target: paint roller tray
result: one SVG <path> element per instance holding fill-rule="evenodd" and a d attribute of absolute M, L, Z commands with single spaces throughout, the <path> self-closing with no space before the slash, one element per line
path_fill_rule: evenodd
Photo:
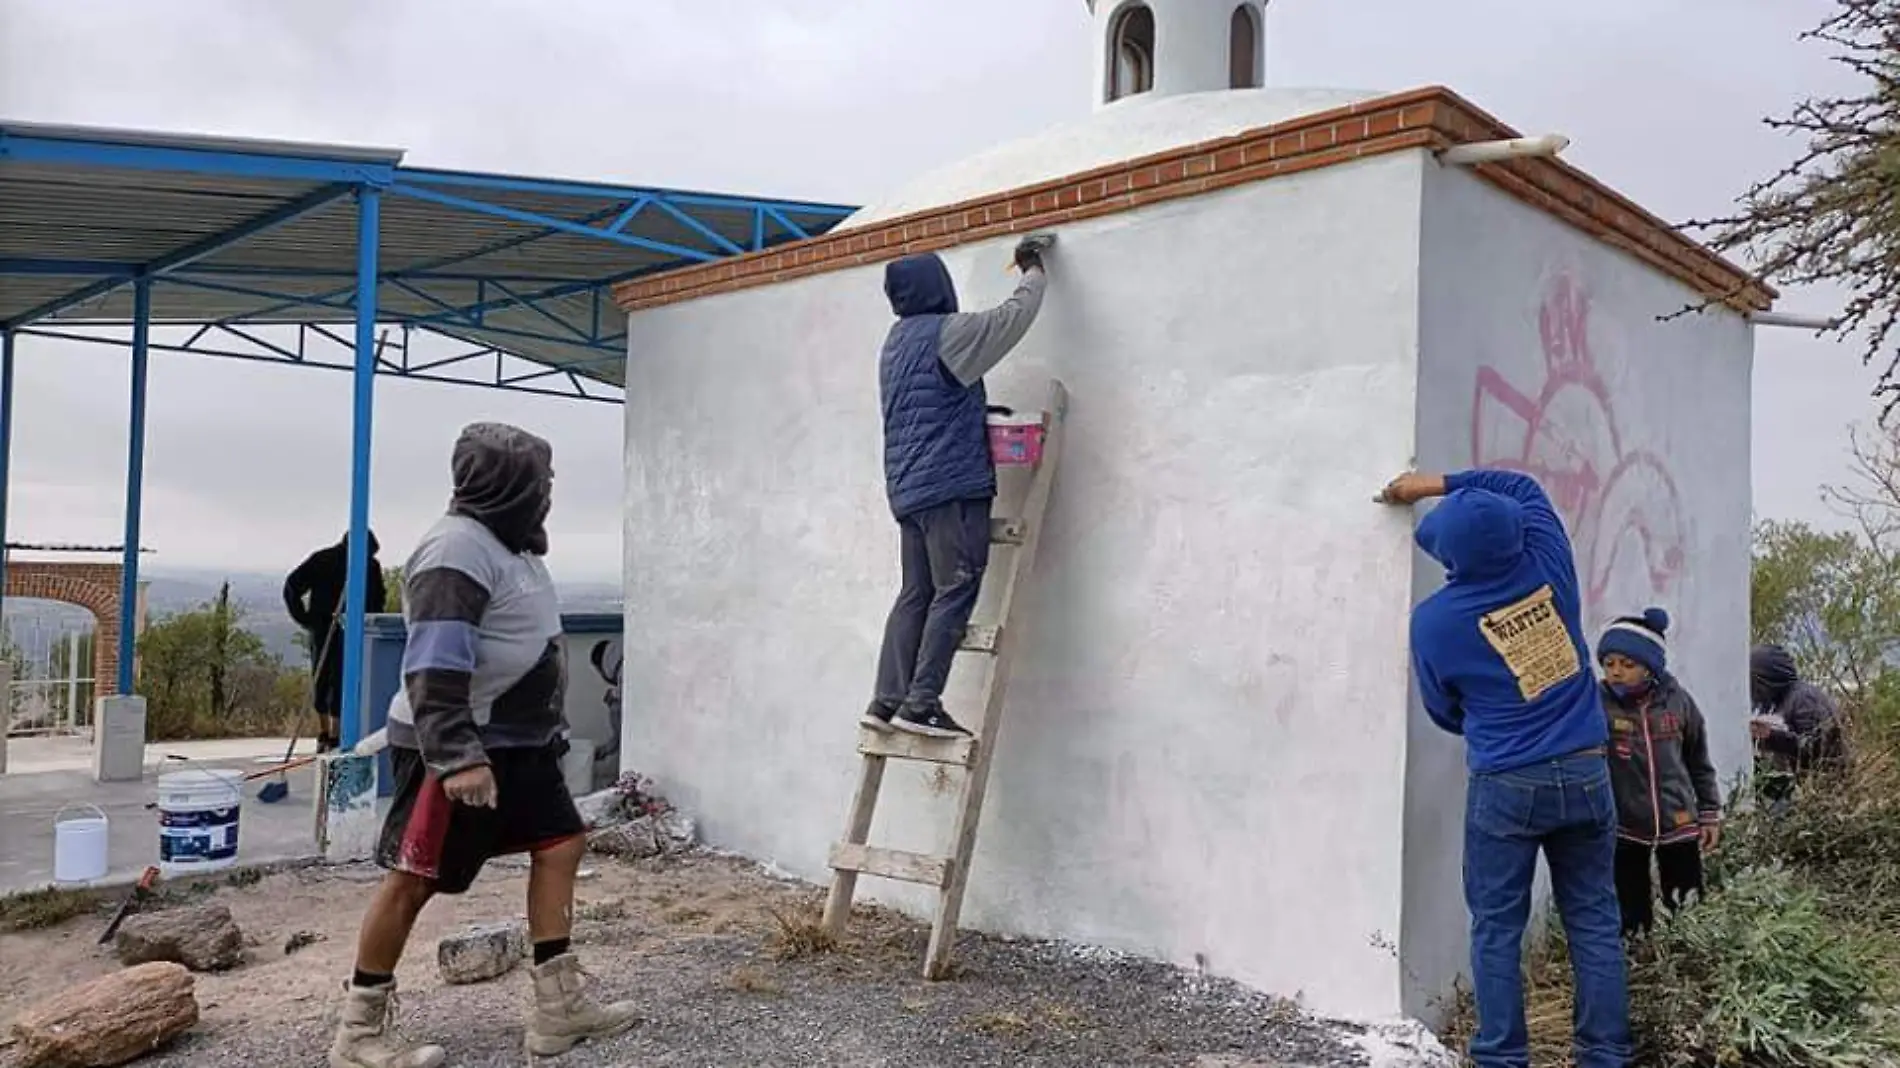
<path fill-rule="evenodd" d="M 1034 466 L 1041 460 L 1045 427 L 1043 415 L 1038 413 L 1024 415 L 990 412 L 986 418 L 990 452 L 994 463 L 1000 466 Z"/>

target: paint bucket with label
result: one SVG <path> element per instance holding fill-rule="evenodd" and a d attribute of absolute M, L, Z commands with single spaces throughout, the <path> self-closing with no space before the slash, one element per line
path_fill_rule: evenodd
<path fill-rule="evenodd" d="M 62 806 L 54 816 L 54 882 L 60 884 L 86 883 L 104 878 L 108 872 L 109 820 L 100 808 L 89 804 L 80 803 Z M 70 811 L 90 812 L 91 815 L 67 819 L 63 818 Z"/>
<path fill-rule="evenodd" d="M 1042 414 L 1018 415 L 1011 412 L 991 410 L 986 418 L 986 427 L 992 460 L 995 465 L 1033 467 L 1040 463 L 1046 428 Z"/>
<path fill-rule="evenodd" d="M 237 855 L 242 776 L 239 772 L 197 769 L 161 775 L 158 782 L 159 840 L 160 869 L 168 877 L 219 870 L 234 865 Z"/>

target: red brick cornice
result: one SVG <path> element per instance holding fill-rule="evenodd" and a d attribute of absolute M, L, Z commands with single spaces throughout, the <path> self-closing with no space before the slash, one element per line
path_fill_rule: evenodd
<path fill-rule="evenodd" d="M 630 280 L 615 287 L 614 296 L 622 310 L 635 311 L 1102 216 L 1165 201 L 1407 149 L 1442 149 L 1456 144 L 1510 138 L 1520 134 L 1444 87 L 1426 87 L 1294 118 L 1229 137 L 1178 148 L 1100 168 L 742 256 Z M 1527 158 L 1478 166 L 1474 172 L 1506 192 L 1680 280 L 1701 295 L 1743 311 L 1768 308 L 1776 295 L 1771 288 L 1606 186 L 1558 159 Z"/>

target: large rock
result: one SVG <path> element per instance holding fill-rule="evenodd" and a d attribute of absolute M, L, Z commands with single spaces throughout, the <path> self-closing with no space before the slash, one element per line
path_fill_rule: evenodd
<path fill-rule="evenodd" d="M 596 829 L 620 823 L 626 819 L 625 806 L 625 797 L 618 789 L 610 788 L 575 799 L 576 807 L 588 829 Z"/>
<path fill-rule="evenodd" d="M 199 1014 L 192 974 L 177 963 L 161 962 L 140 965 L 70 989 L 22 1012 L 12 1023 L 18 1068 L 112 1068 L 152 1052 L 196 1024 Z"/>
<path fill-rule="evenodd" d="M 593 831 L 589 837 L 589 846 L 594 852 L 631 859 L 641 859 L 690 850 L 696 843 L 696 824 L 692 819 L 673 810 L 659 814 L 640 817 L 627 822 Z"/>
<path fill-rule="evenodd" d="M 438 944 L 438 967 L 444 982 L 453 985 L 463 985 L 488 981 L 507 974 L 529 953 L 528 931 L 524 923 L 507 923 L 474 928 L 460 934 L 443 938 Z"/>
<path fill-rule="evenodd" d="M 195 908 L 170 910 L 135 916 L 127 920 L 116 935 L 115 949 L 121 962 L 130 965 L 158 962 L 176 962 L 196 972 L 221 971 L 234 967 L 241 962 L 244 946 L 242 934 L 225 905 L 207 905 Z"/>
<path fill-rule="evenodd" d="M 657 856 L 665 851 L 664 841 L 653 821 L 649 817 L 593 831 L 588 840 L 590 849 L 597 853 L 630 859 L 643 859 Z"/>

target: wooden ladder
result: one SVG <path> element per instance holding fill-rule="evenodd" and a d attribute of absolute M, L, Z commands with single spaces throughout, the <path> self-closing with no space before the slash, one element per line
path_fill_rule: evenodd
<path fill-rule="evenodd" d="M 982 701 L 982 719 L 969 725 L 976 738 L 937 739 L 894 730 L 888 734 L 861 727 L 857 747 L 864 761 L 842 841 L 833 846 L 828 861 L 835 872 L 822 923 L 832 937 L 842 937 L 851 911 L 858 875 L 867 874 L 936 887 L 939 899 L 923 971 L 927 979 L 942 979 L 948 972 L 991 768 L 1002 726 L 1008 680 L 1019 635 L 1015 611 L 1033 568 L 1062 443 L 1068 398 L 1061 381 L 1052 381 L 1043 418 L 1044 437 L 1039 465 L 1034 468 L 1019 516 L 991 520 L 991 542 L 1011 551 L 994 625 L 970 625 L 960 645 L 960 651 L 991 657 L 991 668 Z M 949 855 L 934 856 L 872 846 L 867 843 L 887 761 L 893 758 L 964 768 L 966 772 L 959 799 Z"/>

